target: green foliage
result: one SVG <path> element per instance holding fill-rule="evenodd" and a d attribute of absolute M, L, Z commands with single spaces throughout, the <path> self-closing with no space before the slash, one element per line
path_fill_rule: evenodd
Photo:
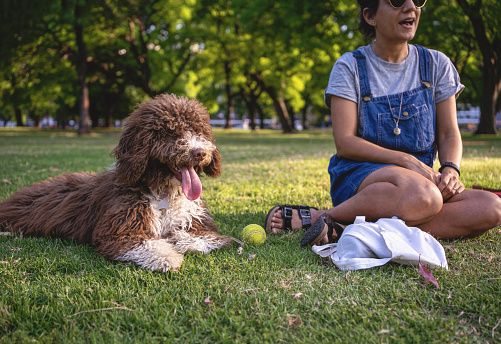
<path fill-rule="evenodd" d="M 492 343 L 500 340 L 501 292 L 501 228 L 496 228 L 478 239 L 443 242 L 451 270 L 433 270 L 441 289 L 423 285 L 418 269 L 406 266 L 388 265 L 374 269 L 344 272 L 298 245 L 303 232 L 287 233 L 268 237 L 264 246 L 244 246 L 242 254 L 237 254 L 238 245 L 206 255 L 188 255 L 179 273 L 168 274 L 154 273 L 129 264 L 108 261 L 96 254 L 92 248 L 58 240 L 0 235 L 0 343 L 23 343 L 35 341 L 43 343 L 260 343 L 294 342 L 315 343 L 332 341 L 342 343 Z M 274 131 L 243 132 L 218 130 L 214 133 L 223 158 L 223 175 L 216 179 L 203 178 L 204 197 L 222 233 L 237 237 L 245 225 L 253 223 L 262 224 L 269 209 L 276 204 L 299 203 L 322 207 L 329 207 L 327 164 L 335 149 L 330 131 L 310 131 L 293 135 L 282 135 Z M 24 186 L 64 172 L 84 170 L 98 172 L 108 169 L 113 160 L 109 155 L 119 136 L 108 130 L 86 137 L 78 137 L 70 131 L 0 130 L 0 153 L 3 158 L 0 168 L 0 200 Z M 499 188 L 501 156 L 501 139 L 497 137 L 466 137 L 462 176 L 466 185 L 478 184 Z"/>
<path fill-rule="evenodd" d="M 333 64 L 340 55 L 366 43 L 357 31 L 357 2 L 350 0 L 313 2 L 304 0 L 281 1 L 202 0 L 198 1 L 164 0 L 128 1 L 44 0 L 34 3 L 22 0 L 3 3 L 0 54 L 0 102 L 3 118 L 12 117 L 13 110 L 20 109 L 31 117 L 50 115 L 60 120 L 77 119 L 77 52 L 75 25 L 82 25 L 86 51 L 87 82 L 90 90 L 91 116 L 96 123 L 98 119 L 121 119 L 129 113 L 135 104 L 163 92 L 199 98 L 214 113 L 225 111 L 229 105 L 228 91 L 235 96 L 236 114 L 250 116 L 248 102 L 254 95 L 256 104 L 268 118 L 277 115 L 270 94 L 274 92 L 284 97 L 285 106 L 294 113 L 310 112 L 319 119 L 328 114 L 322 97 Z M 456 0 L 431 1 L 423 8 L 420 27 L 414 42 L 442 51 L 451 58 L 467 87 L 460 98 L 461 102 L 478 105 L 483 93 L 482 76 L 486 73 L 478 44 L 478 30 Z M 496 40 L 501 8 L 495 0 L 469 2 L 482 18 L 487 38 L 492 42 Z"/>
<path fill-rule="evenodd" d="M 486 133 L 491 134 L 495 132 L 495 114 L 499 109 L 499 103 L 498 99 L 501 86 L 501 78 L 498 71 L 501 65 L 500 54 L 500 40 L 498 36 L 498 28 L 500 24 L 501 7 L 498 2 L 489 0 L 472 1 L 468 0 L 450 0 L 441 2 L 430 8 L 434 12 L 429 15 L 424 9 L 425 27 L 426 32 L 424 41 L 436 46 L 436 49 L 443 51 L 450 57 L 458 69 L 467 88 L 460 102 L 480 105 L 482 111 L 480 124 L 477 133 Z"/>
<path fill-rule="evenodd" d="M 470 22 L 468 18 L 457 4 L 455 0 L 449 0 L 440 2 L 434 2 L 433 6 L 427 5 L 423 8 L 418 31 L 413 43 L 421 45 L 444 52 L 451 60 L 457 69 L 461 77 L 461 81 L 466 87 L 458 101 L 467 104 L 478 104 L 481 90 L 481 63 L 482 57 L 477 47 L 474 33 Z"/>

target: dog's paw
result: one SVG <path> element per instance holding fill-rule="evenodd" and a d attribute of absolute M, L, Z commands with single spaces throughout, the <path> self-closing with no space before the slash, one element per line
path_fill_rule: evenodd
<path fill-rule="evenodd" d="M 176 252 L 171 252 L 166 259 L 170 267 L 169 271 L 176 272 L 180 270 L 182 264 L 184 259 L 183 255 Z M 166 272 L 168 271 L 163 271 Z"/>
<path fill-rule="evenodd" d="M 117 260 L 126 261 L 130 261 L 148 270 L 165 272 L 172 271 L 179 271 L 183 261 L 184 257 L 181 253 L 177 252 L 174 246 L 164 240 L 149 240 L 144 242 L 140 245 L 118 257 Z"/>

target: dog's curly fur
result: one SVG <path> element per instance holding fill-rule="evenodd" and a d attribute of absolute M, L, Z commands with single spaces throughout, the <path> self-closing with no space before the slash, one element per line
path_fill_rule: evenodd
<path fill-rule="evenodd" d="M 205 107 L 196 100 L 168 95 L 161 95 L 140 105 L 128 118 L 118 144 L 113 153 L 116 159 L 115 168 L 99 174 L 83 173 L 68 173 L 25 187 L 0 203 L 0 225 L 14 232 L 30 236 L 48 237 L 72 240 L 80 244 L 93 244 L 98 252 L 109 259 L 134 262 L 143 268 L 162 271 L 179 270 L 183 260 L 183 254 L 188 251 L 207 253 L 215 249 L 227 246 L 233 241 L 231 237 L 220 235 L 208 209 L 199 197 L 201 190 L 199 175 L 203 172 L 214 178 L 221 174 L 221 158 L 212 133 L 209 114 Z"/>

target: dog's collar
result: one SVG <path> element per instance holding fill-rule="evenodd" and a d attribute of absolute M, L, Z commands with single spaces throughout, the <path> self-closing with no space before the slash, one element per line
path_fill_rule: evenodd
<path fill-rule="evenodd" d="M 152 202 L 153 205 L 157 210 L 166 209 L 166 210 L 170 208 L 170 204 L 168 198 L 165 198 L 155 201 Z"/>

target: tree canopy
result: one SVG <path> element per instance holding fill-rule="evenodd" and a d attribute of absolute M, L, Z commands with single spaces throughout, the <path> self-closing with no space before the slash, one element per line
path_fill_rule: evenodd
<path fill-rule="evenodd" d="M 213 116 L 224 117 L 229 127 L 234 116 L 249 118 L 252 128 L 270 118 L 277 118 L 284 132 L 292 132 L 299 119 L 304 127 L 322 119 L 329 114 L 323 100 L 323 93 L 333 64 L 340 55 L 365 43 L 357 29 L 357 6 L 354 0 L 332 0 L 317 2 L 302 0 L 253 1 L 233 0 L 41 0 L 34 3 L 23 0 L 3 1 L 0 52 L 0 120 L 15 119 L 20 126 L 27 117 L 37 121 L 46 116 L 53 116 L 62 125 L 69 120 L 79 121 L 81 133 L 89 132 L 91 125 L 108 125 L 127 116 L 135 104 L 161 93 L 170 93 L 197 98 L 207 106 Z M 431 1 L 424 7 L 418 34 L 413 42 L 442 51 L 451 58 L 467 87 L 460 101 L 481 107 L 482 115 L 478 133 L 493 133 L 501 83 L 500 44 L 498 34 L 501 6 L 496 0 L 448 0 L 439 2 Z"/>

